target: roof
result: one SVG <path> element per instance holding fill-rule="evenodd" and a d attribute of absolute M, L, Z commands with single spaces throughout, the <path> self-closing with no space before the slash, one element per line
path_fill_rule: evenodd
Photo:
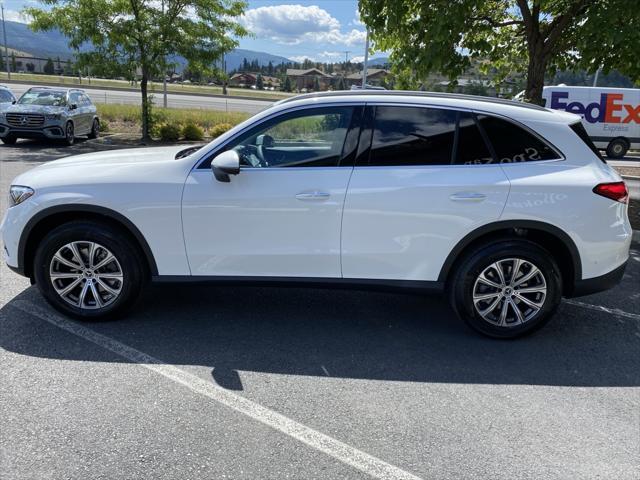
<path fill-rule="evenodd" d="M 85 93 L 83 89 L 76 88 L 60 87 L 59 87 L 37 86 L 36 87 L 32 87 L 27 90 L 30 91 L 48 91 L 46 90 L 54 91 L 64 91 L 69 92 L 74 91 L 78 92 Z"/>
<path fill-rule="evenodd" d="M 367 69 L 367 75 L 368 77 L 383 73 L 386 75 L 391 73 L 388 70 L 384 69 Z M 360 72 L 354 73 L 347 76 L 345 77 L 348 79 L 361 79 L 362 77 L 363 72 L 361 70 Z"/>
<path fill-rule="evenodd" d="M 286 69 L 286 76 L 309 76 L 313 75 L 327 77 L 331 76 L 316 68 L 309 69 Z"/>
<path fill-rule="evenodd" d="M 489 97 L 452 93 L 432 92 L 412 91 L 390 90 L 386 91 L 374 90 L 357 90 L 353 91 L 347 90 L 322 92 L 299 95 L 281 101 L 278 103 L 288 103 L 293 101 L 311 98 L 341 97 L 356 96 L 402 97 L 419 97 L 466 100 L 470 101 L 508 105 L 528 109 L 543 111 L 547 110 L 542 106 L 494 97 Z"/>

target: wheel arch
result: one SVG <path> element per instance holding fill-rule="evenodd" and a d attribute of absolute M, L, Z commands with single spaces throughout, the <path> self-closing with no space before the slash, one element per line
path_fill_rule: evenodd
<path fill-rule="evenodd" d="M 157 266 L 152 252 L 145 238 L 138 228 L 126 216 L 108 208 L 94 205 L 78 204 L 49 207 L 39 212 L 28 221 L 21 234 L 18 246 L 18 268 L 25 276 L 33 277 L 33 262 L 38 244 L 51 229 L 63 223 L 76 220 L 92 220 L 108 224 L 120 229 L 131 237 L 134 242 L 140 247 L 141 252 L 144 256 L 149 273 L 152 277 L 158 275 Z"/>
<path fill-rule="evenodd" d="M 528 220 L 504 220 L 485 225 L 474 230 L 461 239 L 448 255 L 439 273 L 438 281 L 446 283 L 467 251 L 479 245 L 502 240 L 524 238 L 535 242 L 550 252 L 558 264 L 561 271 L 563 284 L 563 295 L 571 294 L 576 284 L 582 277 L 582 271 L 580 255 L 578 249 L 569 235 L 556 226 L 544 222 Z"/>

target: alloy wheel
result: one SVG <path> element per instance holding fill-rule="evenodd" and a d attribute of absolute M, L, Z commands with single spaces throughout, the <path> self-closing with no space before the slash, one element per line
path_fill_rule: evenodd
<path fill-rule="evenodd" d="M 96 309 L 103 308 L 113 303 L 121 295 L 123 284 L 123 272 L 119 262 L 112 252 L 105 247 L 97 243 L 89 241 L 74 241 L 63 246 L 54 254 L 50 262 L 49 275 L 52 284 L 57 294 L 66 302 L 75 307 L 83 309 Z"/>
<path fill-rule="evenodd" d="M 547 294 L 547 284 L 544 276 L 538 267 L 531 262 L 520 258 L 507 258 L 493 263 L 484 269 L 476 278 L 473 289 L 473 302 L 475 310 L 485 321 L 500 327 L 515 327 L 529 321 L 537 315 L 543 307 Z"/>

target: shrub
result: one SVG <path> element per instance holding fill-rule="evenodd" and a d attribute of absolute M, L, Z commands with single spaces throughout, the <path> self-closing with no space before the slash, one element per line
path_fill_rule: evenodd
<path fill-rule="evenodd" d="M 221 135 L 229 130 L 234 127 L 231 124 L 227 123 L 220 123 L 215 125 L 210 129 L 209 133 L 210 133 L 211 137 L 215 138 Z"/>
<path fill-rule="evenodd" d="M 109 122 L 103 119 L 101 119 L 100 122 L 100 132 L 103 133 L 109 132 L 110 127 Z"/>
<path fill-rule="evenodd" d="M 165 123 L 160 126 L 159 131 L 159 136 L 161 140 L 166 141 L 177 141 L 180 139 L 181 131 L 181 126 L 176 123 Z"/>
<path fill-rule="evenodd" d="M 184 125 L 182 131 L 182 136 L 187 140 L 193 140 L 198 141 L 203 140 L 204 136 L 204 129 L 200 126 L 192 122 L 191 122 Z"/>

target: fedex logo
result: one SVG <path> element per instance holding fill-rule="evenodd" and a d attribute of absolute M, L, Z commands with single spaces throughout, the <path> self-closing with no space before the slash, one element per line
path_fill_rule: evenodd
<path fill-rule="evenodd" d="M 640 124 L 640 105 L 623 104 L 623 94 L 609 93 L 602 93 L 600 97 L 600 102 L 595 102 L 585 105 L 577 101 L 566 103 L 569 96 L 569 92 L 552 92 L 550 108 L 553 109 L 564 110 L 571 113 L 582 115 L 587 122 L 592 123 L 630 123 L 632 122 Z"/>

